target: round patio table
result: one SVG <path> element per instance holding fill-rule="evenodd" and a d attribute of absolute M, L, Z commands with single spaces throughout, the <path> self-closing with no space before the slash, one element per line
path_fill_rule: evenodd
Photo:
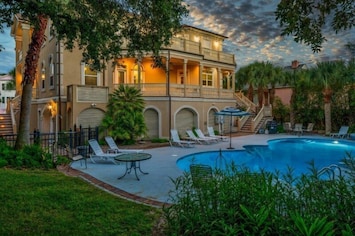
<path fill-rule="evenodd" d="M 137 180 L 140 180 L 137 174 L 137 169 L 143 174 L 148 174 L 147 172 L 143 172 L 140 167 L 140 162 L 151 158 L 151 154 L 147 153 L 125 153 L 113 158 L 117 161 L 126 163 L 126 169 L 124 174 L 117 179 L 119 179 L 123 178 L 126 174 L 131 174 L 129 173 L 134 169 Z"/>

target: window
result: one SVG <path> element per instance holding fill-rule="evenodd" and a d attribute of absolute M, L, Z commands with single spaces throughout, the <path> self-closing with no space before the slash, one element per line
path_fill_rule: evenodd
<path fill-rule="evenodd" d="M 2 90 L 5 90 L 5 85 L 6 84 L 2 83 Z"/>
<path fill-rule="evenodd" d="M 131 74 L 132 76 L 132 82 L 135 84 L 139 84 L 144 83 L 145 79 L 144 76 L 145 78 L 145 73 L 143 67 L 144 66 L 140 66 L 140 69 L 137 64 L 136 64 L 132 70 Z"/>
<path fill-rule="evenodd" d="M 205 48 L 211 49 L 211 40 L 207 38 L 204 37 L 202 43 L 202 47 Z"/>
<path fill-rule="evenodd" d="M 42 62 L 41 69 L 41 89 L 44 90 L 45 88 L 45 79 L 46 75 L 45 64 L 46 63 Z"/>
<path fill-rule="evenodd" d="M 116 68 L 116 73 L 115 71 L 114 79 L 113 83 L 116 84 L 124 84 L 126 80 L 126 76 L 127 72 L 126 70 L 126 66 L 122 65 L 118 65 Z"/>
<path fill-rule="evenodd" d="M 96 71 L 91 69 L 87 64 L 84 69 L 85 73 L 85 85 L 97 85 L 97 73 Z"/>
<path fill-rule="evenodd" d="M 212 87 L 213 85 L 213 75 L 212 70 L 204 70 L 202 73 L 202 85 L 208 87 Z"/>
<path fill-rule="evenodd" d="M 51 55 L 49 59 L 49 86 L 50 88 L 54 88 L 54 67 L 53 56 Z"/>

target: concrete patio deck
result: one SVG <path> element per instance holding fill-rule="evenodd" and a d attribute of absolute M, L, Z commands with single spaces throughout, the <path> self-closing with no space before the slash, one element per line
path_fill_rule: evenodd
<path fill-rule="evenodd" d="M 68 172 L 78 176 L 88 181 L 105 190 L 131 200 L 154 206 L 160 207 L 171 202 L 169 198 L 169 192 L 175 188 L 172 180 L 184 174 L 177 166 L 176 162 L 179 158 L 192 153 L 215 150 L 225 150 L 229 145 L 229 139 L 228 142 L 220 142 L 216 144 L 204 145 L 197 145 L 193 148 L 168 147 L 152 148 L 144 151 L 151 154 L 152 158 L 146 161 L 141 161 L 141 166 L 142 170 L 150 174 L 144 175 L 138 171 L 140 181 L 137 180 L 134 173 L 127 174 L 123 179 L 116 179 L 125 172 L 125 164 L 115 165 L 109 162 L 93 163 L 88 159 L 88 165 L 86 170 L 85 165 L 78 162 L 73 163 L 72 168 L 75 169 Z M 267 140 L 281 138 L 298 137 L 294 135 L 284 134 L 272 134 L 268 135 L 260 134 L 245 135 L 247 136 L 232 137 L 232 146 L 237 150 L 243 149 L 243 145 L 256 144 L 266 144 Z M 318 136 L 312 135 L 311 137 L 317 137 L 318 138 L 323 136 Z"/>

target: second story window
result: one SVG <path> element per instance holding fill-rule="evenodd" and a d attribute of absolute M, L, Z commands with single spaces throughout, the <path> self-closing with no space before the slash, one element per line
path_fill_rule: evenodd
<path fill-rule="evenodd" d="M 45 66 L 44 62 L 42 62 L 41 71 L 40 78 L 41 76 L 41 89 L 44 90 L 45 88 L 45 83 L 46 73 Z"/>
<path fill-rule="evenodd" d="M 202 73 L 202 85 L 206 87 L 212 87 L 213 85 L 213 75 L 212 70 L 204 70 Z"/>
<path fill-rule="evenodd" d="M 204 36 L 202 43 L 202 47 L 205 48 L 211 49 L 211 40 L 209 38 L 205 38 Z"/>
<path fill-rule="evenodd" d="M 49 59 L 49 86 L 50 88 L 54 88 L 54 64 L 52 54 Z"/>
<path fill-rule="evenodd" d="M 126 66 L 122 65 L 118 65 L 116 68 L 115 75 L 114 74 L 114 79 L 113 83 L 116 84 L 124 84 L 126 80 L 127 71 L 126 70 Z"/>
<path fill-rule="evenodd" d="M 97 83 L 97 79 L 98 75 L 97 76 L 97 71 L 93 70 L 87 65 L 86 65 L 84 70 L 85 72 L 85 85 L 95 85 L 96 87 Z"/>

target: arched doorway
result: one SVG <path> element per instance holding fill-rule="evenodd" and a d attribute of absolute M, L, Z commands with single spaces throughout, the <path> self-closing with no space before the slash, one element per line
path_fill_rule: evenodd
<path fill-rule="evenodd" d="M 102 120 L 104 117 L 104 113 L 102 110 L 95 108 L 88 108 L 90 109 L 83 110 L 79 115 L 77 119 L 77 125 L 82 127 L 84 128 L 91 127 L 95 127 L 100 125 Z"/>
<path fill-rule="evenodd" d="M 177 112 L 177 113 L 175 117 L 175 129 L 178 130 L 179 134 L 181 134 L 185 135 L 186 130 L 196 128 L 198 127 L 198 118 L 196 112 L 189 108 L 184 108 Z"/>
<path fill-rule="evenodd" d="M 159 116 L 158 112 L 155 109 L 149 108 L 144 112 L 144 117 L 147 128 L 147 134 L 148 138 L 152 139 L 153 138 L 159 138 Z"/>

